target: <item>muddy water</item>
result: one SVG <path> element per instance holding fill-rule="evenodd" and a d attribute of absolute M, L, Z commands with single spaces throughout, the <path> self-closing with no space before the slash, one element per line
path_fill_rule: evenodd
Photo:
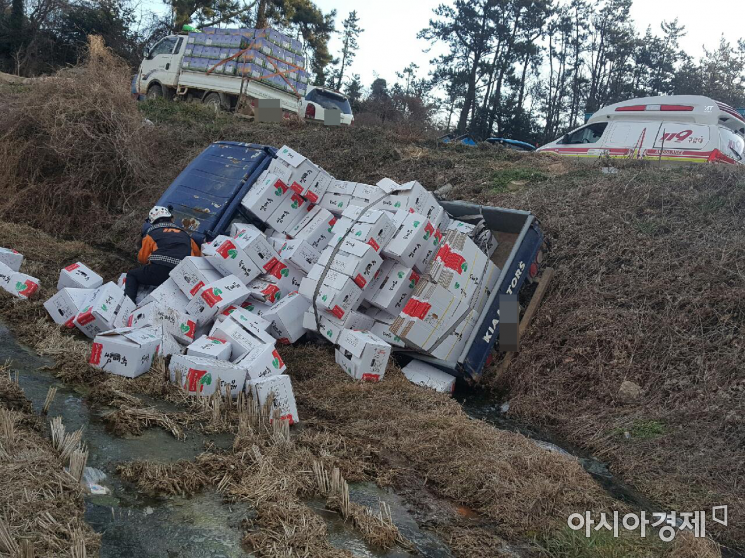
<path fill-rule="evenodd" d="M 86 496 L 86 519 L 96 531 L 102 534 L 101 557 L 106 558 L 152 557 L 180 558 L 237 557 L 250 556 L 241 546 L 241 522 L 254 513 L 249 505 L 226 505 L 215 492 L 207 492 L 188 498 L 151 498 L 138 493 L 133 486 L 120 480 L 115 471 L 117 463 L 135 460 L 167 462 L 193 458 L 203 451 L 204 443 L 209 440 L 219 447 L 229 447 L 233 441 L 230 435 L 205 436 L 196 432 L 187 432 L 185 441 L 178 441 L 170 434 L 158 428 L 147 429 L 141 436 L 124 438 L 108 435 L 101 417 L 112 409 L 90 405 L 85 399 L 84 390 L 77 391 L 54 378 L 51 372 L 41 369 L 52 363 L 14 341 L 8 329 L 0 324 L 0 363 L 11 359 L 13 368 L 19 371 L 19 382 L 37 412 L 41 411 L 49 386 L 56 386 L 58 391 L 49 411 L 49 417 L 61 416 L 68 431 L 84 428 L 84 440 L 89 448 L 88 471 L 92 477 L 106 475 L 97 482 L 106 493 Z M 350 500 L 377 509 L 379 499 L 390 505 L 393 520 L 404 536 L 413 543 L 421 555 L 438 558 L 451 556 L 446 546 L 429 532 L 420 530 L 402 500 L 394 493 L 382 490 L 372 483 L 350 484 Z M 409 556 L 399 548 L 385 552 L 367 545 L 355 530 L 336 514 L 325 510 L 322 501 L 313 501 L 308 504 L 326 521 L 331 544 L 365 558 Z M 166 411 L 166 405 L 154 400 L 147 402 Z"/>

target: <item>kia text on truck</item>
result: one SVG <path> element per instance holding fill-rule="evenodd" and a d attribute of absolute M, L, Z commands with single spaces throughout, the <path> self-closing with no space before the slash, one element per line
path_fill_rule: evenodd
<path fill-rule="evenodd" d="M 223 108 L 227 110 L 235 108 L 242 94 L 252 104 L 261 99 L 278 99 L 282 111 L 298 114 L 299 103 L 307 88 L 308 76 L 300 42 L 272 29 L 222 29 L 206 28 L 201 32 L 191 32 L 186 35 L 169 35 L 146 51 L 136 79 L 136 92 L 149 98 L 163 97 L 170 99 L 178 97 Z"/>
<path fill-rule="evenodd" d="M 583 159 L 594 159 L 600 157 L 623 158 L 692 163 L 712 162 L 745 164 L 745 119 L 734 108 L 704 96 L 680 95 L 674 96 L 641 98 L 626 101 L 605 107 L 594 113 L 585 125 L 538 149 L 542 151 Z"/>

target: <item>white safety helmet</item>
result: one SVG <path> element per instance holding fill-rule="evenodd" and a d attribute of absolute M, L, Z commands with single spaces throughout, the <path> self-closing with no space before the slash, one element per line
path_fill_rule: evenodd
<path fill-rule="evenodd" d="M 150 223 L 155 223 L 156 220 L 163 218 L 171 218 L 172 215 L 168 208 L 161 206 L 154 206 L 149 212 L 148 217 Z"/>

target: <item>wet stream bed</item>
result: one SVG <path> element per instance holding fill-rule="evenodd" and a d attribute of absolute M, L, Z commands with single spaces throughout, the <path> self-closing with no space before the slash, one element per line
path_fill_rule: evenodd
<path fill-rule="evenodd" d="M 207 435 L 188 430 L 184 441 L 159 428 L 146 429 L 140 436 L 118 437 L 107 432 L 102 417 L 112 409 L 91 404 L 83 394 L 58 380 L 45 368 L 53 363 L 17 343 L 6 327 L 0 326 L 0 362 L 12 361 L 12 368 L 19 372 L 19 383 L 38 414 L 42 409 L 49 387 L 54 386 L 59 389 L 48 413 L 49 417 L 61 416 L 68 432 L 83 427 L 83 438 L 89 449 L 86 477 L 96 482 L 95 492 L 86 497 L 86 520 L 101 536 L 101 558 L 149 557 L 185 558 L 230 557 L 252 556 L 241 545 L 243 519 L 253 516 L 253 509 L 248 504 L 226 504 L 217 492 L 207 491 L 188 498 L 180 497 L 155 498 L 140 493 L 132 484 L 122 481 L 115 472 L 118 464 L 129 461 L 142 460 L 167 463 L 183 459 L 193 459 L 203 451 L 207 441 L 220 448 L 229 448 L 234 440 L 230 434 Z M 352 483 L 350 487 L 350 500 L 377 510 L 379 499 L 390 505 L 393 520 L 403 536 L 412 542 L 421 555 L 438 558 L 452 556 L 447 547 L 431 532 L 420 529 L 402 498 L 390 491 L 381 489 L 372 483 Z M 391 558 L 410 555 L 397 547 L 384 552 L 367 544 L 355 530 L 335 513 L 326 510 L 323 501 L 308 501 L 309 506 L 325 520 L 331 544 L 363 558 Z M 168 404 L 151 399 L 148 403 L 162 410 L 168 409 Z"/>

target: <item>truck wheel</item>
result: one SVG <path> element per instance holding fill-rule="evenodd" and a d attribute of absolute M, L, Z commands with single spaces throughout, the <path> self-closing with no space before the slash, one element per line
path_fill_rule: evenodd
<path fill-rule="evenodd" d="M 217 112 L 223 109 L 221 99 L 219 94 L 215 92 L 211 92 L 202 100 L 203 104 L 212 107 Z"/>
<path fill-rule="evenodd" d="M 163 91 L 162 87 L 158 84 L 153 84 L 148 90 L 146 96 L 147 100 L 155 99 L 163 97 Z"/>

